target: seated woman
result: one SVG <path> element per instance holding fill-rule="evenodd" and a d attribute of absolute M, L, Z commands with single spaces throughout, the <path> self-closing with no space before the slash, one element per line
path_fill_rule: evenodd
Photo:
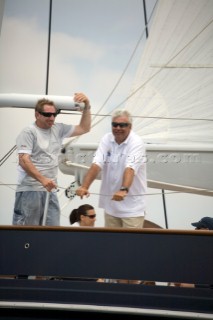
<path fill-rule="evenodd" d="M 93 206 L 92 206 L 88 204 L 84 204 L 84 205 L 79 206 L 79 208 L 75 209 L 74 208 L 70 214 L 70 218 L 69 216 L 71 226 L 76 227 L 76 226 L 81 227 L 94 227 L 96 219 L 96 214 Z"/>

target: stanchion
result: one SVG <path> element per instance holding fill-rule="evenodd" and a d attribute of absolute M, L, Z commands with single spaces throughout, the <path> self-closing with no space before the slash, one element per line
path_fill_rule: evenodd
<path fill-rule="evenodd" d="M 51 192 L 47 192 L 46 197 L 44 212 L 43 217 L 42 224 L 43 226 L 46 225 L 47 214 L 49 205 L 50 193 Z"/>

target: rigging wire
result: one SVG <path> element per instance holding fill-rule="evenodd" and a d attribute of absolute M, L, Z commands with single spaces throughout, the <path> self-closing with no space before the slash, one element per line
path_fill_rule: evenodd
<path fill-rule="evenodd" d="M 46 78 L 46 86 L 45 91 L 46 95 L 48 95 L 49 79 L 49 72 L 50 56 L 50 52 L 51 36 L 51 30 L 52 14 L 52 0 L 50 0 L 49 5 L 49 17 L 48 32 L 48 36 L 47 53 L 47 61 Z"/>
<path fill-rule="evenodd" d="M 213 119 L 209 118 L 196 118 L 178 117 L 169 117 L 151 116 L 135 115 L 130 116 L 133 118 L 149 119 L 166 120 L 175 120 L 196 121 L 205 121 L 212 122 L 213 120 Z M 94 115 L 102 117 L 111 117 L 111 114 L 107 114 L 109 113 L 105 114 L 94 114 Z M 68 113 L 62 112 L 59 114 L 69 115 L 72 113 Z M 74 116 L 74 113 L 73 114 Z"/>
<path fill-rule="evenodd" d="M 16 189 L 11 186 L 15 186 L 18 184 L 10 184 L 6 183 L 8 184 L 2 182 L 1 180 L 0 182 L 0 186 L 5 186 L 9 188 L 14 191 L 16 191 L 14 190 Z"/>
<path fill-rule="evenodd" d="M 17 148 L 17 147 L 15 144 L 3 157 L 0 161 L 0 166 L 2 166 L 5 161 L 10 157 Z"/>

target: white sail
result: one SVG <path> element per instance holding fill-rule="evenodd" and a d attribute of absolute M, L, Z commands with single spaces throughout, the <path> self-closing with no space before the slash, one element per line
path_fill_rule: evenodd
<path fill-rule="evenodd" d="M 134 83 L 131 89 L 130 98 L 127 102 L 127 108 L 134 114 L 140 115 L 135 121 L 134 125 L 137 132 L 142 135 L 146 142 L 165 143 L 207 145 L 213 146 L 213 111 L 212 107 L 213 95 L 213 2 L 210 0 L 178 0 L 160 0 L 158 4 L 152 24 L 147 44 L 143 53 Z"/>

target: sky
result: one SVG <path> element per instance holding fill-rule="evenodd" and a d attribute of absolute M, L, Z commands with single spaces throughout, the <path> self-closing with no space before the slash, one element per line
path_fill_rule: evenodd
<path fill-rule="evenodd" d="M 50 0 L 5 0 L 4 12 L 0 37 L 0 93 L 44 94 L 73 96 L 74 92 L 84 92 L 91 100 L 93 118 L 102 119 L 97 113 L 108 114 L 127 97 L 134 79 L 140 59 L 146 40 L 144 26 L 143 0 L 52 0 L 52 6 L 49 69 L 47 67 L 48 45 L 49 9 Z M 23 127 L 34 121 L 34 115 L 32 110 L 0 108 L 0 127 L 0 155 L 1 159 L 15 144 L 16 137 Z M 0 224 L 10 224 L 11 220 L 15 193 L 17 157 L 14 152 L 9 159 L 0 167 Z M 59 186 L 61 186 L 59 197 L 62 209 L 61 225 L 68 225 L 69 212 L 83 203 L 76 197 L 71 201 L 64 196 L 64 190 L 72 181 L 70 176 L 64 175 L 59 172 Z M 183 203 L 183 208 L 177 209 L 182 211 L 183 216 L 179 215 L 169 218 L 171 228 L 190 228 L 190 217 L 187 221 L 184 216 L 187 204 L 196 201 L 194 195 L 188 195 L 186 200 L 179 194 L 176 199 L 171 195 L 168 199 L 168 208 L 173 208 L 179 203 Z M 149 219 L 164 227 L 162 197 L 152 195 L 148 201 Z M 103 133 L 108 131 L 110 123 L 109 117 L 105 116 L 100 126 L 83 137 L 79 141 L 88 142 L 99 141 Z M 196 206 L 195 219 L 199 219 L 203 208 L 207 207 L 206 214 L 210 213 L 209 204 L 212 208 L 212 200 L 202 196 Z M 76 124 L 79 120 L 79 114 L 60 115 L 58 119 L 62 122 Z M 97 225 L 103 225 L 102 212 L 98 207 L 98 195 L 87 200 L 96 207 L 100 218 L 97 219 Z M 148 0 L 147 5 L 148 20 L 155 6 L 156 0 Z M 91 189 L 97 194 L 100 182 L 95 182 Z"/>

